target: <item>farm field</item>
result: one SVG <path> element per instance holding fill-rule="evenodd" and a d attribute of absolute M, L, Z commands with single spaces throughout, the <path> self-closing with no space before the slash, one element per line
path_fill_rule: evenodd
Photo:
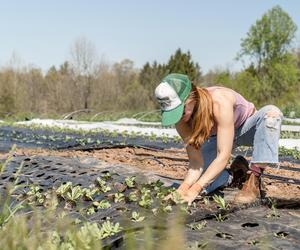
<path fill-rule="evenodd" d="M 0 126 L 0 154 L 2 166 L 0 178 L 0 188 L 3 201 L 1 207 L 3 220 L 7 224 L 19 216 L 25 216 L 25 225 L 30 228 L 34 226 L 36 211 L 49 220 L 39 222 L 45 226 L 40 229 L 59 236 L 59 240 L 50 244 L 67 245 L 73 238 L 69 234 L 54 226 L 53 220 L 60 221 L 62 217 L 69 220 L 66 224 L 86 237 L 81 244 L 102 244 L 103 248 L 112 249 L 161 248 L 170 249 L 173 244 L 183 244 L 185 249 L 224 249 L 228 248 L 245 249 L 261 248 L 288 249 L 297 249 L 300 243 L 300 155 L 297 149 L 280 148 L 280 164 L 266 170 L 262 179 L 262 199 L 254 204 L 239 207 L 233 203 L 233 198 L 239 189 L 233 185 L 208 196 L 200 197 L 189 207 L 183 203 L 173 194 L 173 198 L 167 201 L 163 198 L 174 191 L 186 173 L 188 160 L 181 141 L 177 137 L 166 136 L 162 128 L 157 135 L 151 129 L 149 135 L 138 131 L 127 132 L 132 126 L 127 124 L 127 131 L 102 129 L 88 131 L 54 127 L 28 126 L 18 124 L 12 126 L 4 125 Z M 239 147 L 233 151 L 232 159 L 239 154 L 250 160 L 251 148 Z M 11 214 L 4 216 L 5 207 L 9 202 Z M 153 127 L 150 122 L 138 127 L 145 129 Z M 90 234 L 102 241 L 92 242 Z M 5 234 L 8 227 L 3 228 Z"/>

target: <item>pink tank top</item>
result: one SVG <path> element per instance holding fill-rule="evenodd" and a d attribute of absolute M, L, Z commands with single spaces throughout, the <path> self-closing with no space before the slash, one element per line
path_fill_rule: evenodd
<path fill-rule="evenodd" d="M 217 86 L 211 86 L 213 87 L 208 87 L 204 88 L 207 89 L 209 93 L 211 93 L 215 90 L 220 88 L 223 89 L 230 90 L 234 95 L 236 100 L 234 106 L 234 127 L 237 128 L 241 126 L 246 120 L 249 117 L 254 113 L 255 109 L 255 107 L 253 103 L 249 102 L 241 95 L 235 91 L 231 89 L 223 87 Z M 216 125 L 212 130 L 212 134 L 216 134 Z"/>

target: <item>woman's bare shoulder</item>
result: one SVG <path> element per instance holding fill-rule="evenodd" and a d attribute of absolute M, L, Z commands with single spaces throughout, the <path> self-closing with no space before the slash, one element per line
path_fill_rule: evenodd
<path fill-rule="evenodd" d="M 230 88 L 221 87 L 216 89 L 211 93 L 212 99 L 214 104 L 221 104 L 221 105 L 225 103 L 230 103 L 233 105 L 235 104 L 236 98 L 234 94 L 233 90 L 229 89 Z"/>

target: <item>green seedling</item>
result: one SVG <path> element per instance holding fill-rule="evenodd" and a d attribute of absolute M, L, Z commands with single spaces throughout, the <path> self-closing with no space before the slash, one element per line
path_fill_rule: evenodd
<path fill-rule="evenodd" d="M 176 136 L 173 138 L 173 142 L 176 143 L 180 143 L 182 140 L 180 136 Z"/>
<path fill-rule="evenodd" d="M 93 140 L 91 138 L 87 138 L 86 142 L 89 144 L 93 143 Z"/>
<path fill-rule="evenodd" d="M 72 187 L 72 183 L 71 182 L 67 182 L 67 183 L 62 185 L 56 190 L 56 194 L 61 197 L 63 197 L 65 193 L 66 194 Z"/>
<path fill-rule="evenodd" d="M 206 206 L 209 206 L 210 204 L 210 202 L 208 198 L 206 197 L 204 197 L 203 201 Z"/>
<path fill-rule="evenodd" d="M 109 201 L 105 200 L 101 200 L 100 202 L 97 201 L 93 202 L 93 206 L 94 206 L 98 209 L 106 209 L 111 207 L 111 203 L 110 205 Z"/>
<path fill-rule="evenodd" d="M 206 228 L 207 222 L 208 221 L 204 221 L 200 223 L 187 224 L 189 225 L 187 226 L 193 230 L 196 230 L 201 231 L 205 226 Z"/>
<path fill-rule="evenodd" d="M 140 222 L 144 220 L 146 218 L 144 216 L 140 216 L 140 214 L 138 212 L 134 211 L 133 211 L 131 216 L 131 220 L 135 222 Z"/>
<path fill-rule="evenodd" d="M 108 180 L 112 179 L 112 177 L 110 173 L 108 172 L 104 173 L 101 175 L 101 178 L 107 181 Z"/>
<path fill-rule="evenodd" d="M 189 212 L 189 207 L 187 203 L 182 203 L 184 204 L 180 204 L 180 206 L 179 206 L 181 211 L 185 212 L 187 215 Z"/>
<path fill-rule="evenodd" d="M 126 196 L 122 193 L 116 193 L 114 196 L 114 202 L 116 203 L 124 201 L 125 197 Z"/>
<path fill-rule="evenodd" d="M 95 188 L 93 189 L 85 188 L 82 190 L 84 199 L 87 200 L 93 201 L 93 197 L 96 193 L 97 195 L 98 190 Z"/>
<path fill-rule="evenodd" d="M 129 193 L 128 197 L 129 201 L 133 201 L 134 202 L 138 201 L 138 196 L 137 191 L 132 191 L 134 192 Z"/>
<path fill-rule="evenodd" d="M 158 181 L 153 182 L 149 185 L 151 185 L 151 187 L 156 188 L 160 188 L 165 184 L 160 180 L 156 180 Z"/>
<path fill-rule="evenodd" d="M 103 193 L 109 192 L 111 189 L 109 186 L 107 186 L 105 181 L 98 177 L 97 178 L 96 180 L 98 185 L 99 185 L 100 189 Z"/>
<path fill-rule="evenodd" d="M 300 159 L 300 150 L 296 149 L 298 148 L 296 147 L 292 149 L 288 149 L 283 147 L 279 147 L 279 155 L 286 156 L 291 156 L 296 159 Z"/>
<path fill-rule="evenodd" d="M 214 195 L 213 198 L 214 202 L 216 203 L 219 209 L 221 209 L 225 210 L 229 209 L 229 205 L 227 204 L 226 203 L 224 199 L 220 196 L 216 195 Z"/>
<path fill-rule="evenodd" d="M 107 237 L 115 235 L 115 234 L 120 232 L 122 229 L 119 224 L 119 223 L 114 224 L 107 220 L 101 225 L 100 232 L 100 238 L 103 239 Z"/>
<path fill-rule="evenodd" d="M 132 177 L 127 177 L 125 178 L 125 182 L 128 188 L 133 188 L 135 185 L 135 181 L 136 177 L 134 176 L 130 176 Z"/>
<path fill-rule="evenodd" d="M 82 241 L 82 243 L 83 245 L 86 240 L 88 242 L 91 238 L 92 237 L 99 239 L 101 239 L 102 235 L 101 229 L 99 227 L 96 223 L 85 222 L 80 228 L 78 235 Z M 71 246 L 66 249 L 74 249 L 71 244 Z M 60 236 L 59 239 L 57 240 L 60 240 Z"/>
<path fill-rule="evenodd" d="M 110 136 L 114 138 L 118 137 L 118 132 L 119 131 L 115 130 L 109 135 L 112 135 Z"/>
<path fill-rule="evenodd" d="M 267 218 L 276 218 L 280 217 L 280 215 L 276 207 L 276 204 L 271 200 L 270 200 L 272 204 L 271 207 L 271 212 L 266 215 Z"/>
<path fill-rule="evenodd" d="M 180 194 L 177 192 L 175 191 L 171 193 L 171 200 L 176 204 L 183 204 L 185 202 L 182 198 Z"/>
<path fill-rule="evenodd" d="M 142 194 L 140 202 L 139 200 L 139 205 L 142 207 L 149 208 L 153 202 L 152 198 L 151 197 L 150 190 L 146 189 L 147 188 L 142 188 L 141 192 Z"/>
<path fill-rule="evenodd" d="M 45 196 L 40 192 L 41 190 L 41 188 L 37 186 L 33 186 L 35 185 L 31 186 L 30 187 L 30 191 L 27 192 L 28 199 L 30 202 L 34 202 L 35 201 L 39 204 L 43 204 L 45 200 Z"/>
<path fill-rule="evenodd" d="M 172 206 L 170 205 L 166 205 L 168 206 L 163 206 L 162 209 L 164 212 L 172 212 Z"/>
<path fill-rule="evenodd" d="M 76 204 L 77 200 L 83 195 L 83 192 L 81 188 L 79 187 L 81 186 L 74 186 L 76 187 L 72 187 L 70 191 L 66 193 L 65 198 L 67 200 L 75 204 Z"/>
<path fill-rule="evenodd" d="M 151 132 L 149 138 L 150 141 L 156 141 L 157 137 L 155 133 L 153 132 Z"/>
<path fill-rule="evenodd" d="M 86 212 L 88 214 L 86 215 L 91 215 L 95 213 L 96 211 L 95 212 L 95 207 L 89 207 Z"/>
<path fill-rule="evenodd" d="M 223 222 L 229 217 L 226 215 L 218 214 L 216 215 L 215 216 L 216 220 L 219 222 Z"/>

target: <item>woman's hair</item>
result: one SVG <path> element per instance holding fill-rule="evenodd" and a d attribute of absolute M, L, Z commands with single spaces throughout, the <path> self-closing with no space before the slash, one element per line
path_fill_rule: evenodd
<path fill-rule="evenodd" d="M 198 87 L 192 84 L 192 89 L 190 94 L 187 100 L 194 100 L 196 103 L 191 117 L 192 121 L 192 134 L 189 139 L 187 144 L 193 146 L 198 150 L 204 142 L 210 135 L 211 130 L 214 124 L 213 109 L 213 104 L 212 99 L 210 95 L 206 89 Z"/>

